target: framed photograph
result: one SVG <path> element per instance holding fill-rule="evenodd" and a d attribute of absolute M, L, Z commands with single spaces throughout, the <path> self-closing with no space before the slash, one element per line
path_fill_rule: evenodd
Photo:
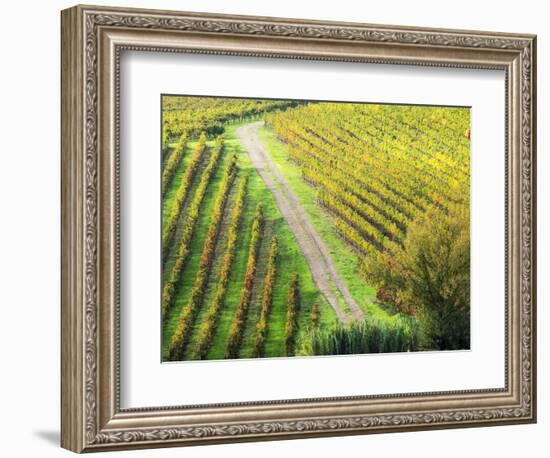
<path fill-rule="evenodd" d="M 528 35 L 83 6 L 62 11 L 62 447 L 79 452 L 536 422 L 536 160 L 536 37 Z"/>

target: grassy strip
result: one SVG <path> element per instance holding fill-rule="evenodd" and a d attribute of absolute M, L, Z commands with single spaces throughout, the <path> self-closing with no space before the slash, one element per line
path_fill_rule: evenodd
<path fill-rule="evenodd" d="M 198 359 L 206 359 L 211 346 L 212 340 L 218 321 L 219 313 L 224 301 L 235 254 L 236 241 L 243 211 L 246 194 L 247 177 L 245 176 L 240 181 L 235 204 L 232 210 L 227 243 L 225 250 L 222 269 L 220 273 L 215 295 L 213 300 L 207 312 L 206 320 L 202 323 L 194 357 Z"/>
<path fill-rule="evenodd" d="M 203 247 L 199 267 L 189 301 L 186 306 L 182 309 L 178 325 L 175 332 L 172 337 L 169 349 L 169 360 L 179 360 L 183 359 L 186 345 L 198 311 L 202 305 L 203 300 L 212 261 L 212 257 L 218 236 L 224 208 L 235 173 L 236 165 L 236 158 L 234 155 L 226 169 L 216 197 L 211 223 Z"/>
<path fill-rule="evenodd" d="M 180 138 L 174 150 L 170 156 L 166 161 L 163 168 L 162 181 L 162 196 L 164 196 L 183 158 L 186 146 L 187 141 L 187 137 L 186 133 L 183 133 Z"/>
<path fill-rule="evenodd" d="M 262 306 L 259 320 L 256 325 L 256 333 L 254 353 L 256 357 L 263 357 L 267 330 L 267 322 L 272 305 L 273 299 L 273 289 L 275 280 L 277 263 L 278 242 L 276 235 L 272 238 L 268 261 L 267 271 L 263 282 L 262 297 L 261 302 Z"/>
<path fill-rule="evenodd" d="M 264 215 L 263 214 L 263 206 L 260 202 L 256 208 L 255 216 L 252 227 L 252 235 L 249 247 L 245 276 L 240 296 L 240 301 L 234 316 L 229 330 L 226 349 L 225 358 L 238 358 L 240 345 L 242 340 L 245 321 L 246 321 L 246 315 L 250 302 L 252 290 L 254 275 L 256 269 L 257 257 L 258 252 L 262 235 Z"/>
<path fill-rule="evenodd" d="M 162 303 L 162 315 L 163 321 L 167 318 L 169 310 L 176 296 L 177 288 L 184 265 L 190 250 L 190 244 L 197 218 L 198 218 L 201 204 L 211 177 L 218 162 L 223 146 L 223 137 L 219 136 L 217 140 L 207 166 L 203 172 L 188 213 L 187 218 L 176 257 L 176 260 L 173 266 L 168 279 L 163 288 Z"/>
<path fill-rule="evenodd" d="M 191 184 L 194 174 L 206 150 L 206 138 L 205 134 L 202 134 L 199 141 L 194 150 L 191 161 L 186 170 L 183 178 L 177 191 L 170 215 L 167 224 L 163 229 L 162 240 L 162 255 L 163 263 L 165 262 L 170 249 L 170 245 L 175 234 L 180 213 Z"/>
<path fill-rule="evenodd" d="M 287 296 L 287 312 L 285 330 L 285 350 L 288 357 L 294 354 L 295 338 L 297 327 L 297 321 L 296 317 L 299 309 L 299 277 L 297 273 L 294 273 L 292 277 Z"/>

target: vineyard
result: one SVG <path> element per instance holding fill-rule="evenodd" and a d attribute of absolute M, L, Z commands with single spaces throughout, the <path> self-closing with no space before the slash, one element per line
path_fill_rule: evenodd
<path fill-rule="evenodd" d="M 413 244 L 422 217 L 441 222 L 469 206 L 469 172 L 470 138 L 468 109 L 450 108 L 172 96 L 163 96 L 162 151 L 162 356 L 164 361 L 355 353 L 467 347 L 462 334 L 432 336 L 422 325 L 429 322 L 428 307 L 394 274 L 408 266 L 404 252 L 414 252 Z M 457 308 L 469 310 L 469 297 L 454 295 Z M 465 222 L 462 226 L 454 224 L 452 234 L 462 241 Z M 457 279 L 470 266 L 461 258 Z"/>
<path fill-rule="evenodd" d="M 236 99 L 197 97 L 178 97 L 164 96 L 163 101 L 163 125 L 162 129 L 163 151 L 166 151 L 167 139 L 187 134 L 197 135 L 203 132 L 213 135 L 221 134 L 224 130 L 224 125 L 229 122 L 242 121 L 256 117 L 267 111 L 298 105 L 298 102 L 292 101 Z"/>
<path fill-rule="evenodd" d="M 469 112 L 463 109 L 322 103 L 301 107 L 279 115 L 266 115 L 266 121 L 287 144 L 290 158 L 300 166 L 305 180 L 318 190 L 318 202 L 332 214 L 335 226 L 341 235 L 364 256 L 383 249 L 389 244 L 403 242 L 409 222 L 431 205 L 445 206 L 449 202 L 462 202 L 468 206 L 469 193 Z M 434 125 L 442 125 L 441 130 L 434 132 Z"/>

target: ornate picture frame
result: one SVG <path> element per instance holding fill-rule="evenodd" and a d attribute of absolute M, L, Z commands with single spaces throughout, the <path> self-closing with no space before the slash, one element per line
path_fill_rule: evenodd
<path fill-rule="evenodd" d="M 61 316 L 62 406 L 61 445 L 72 451 L 83 452 L 260 440 L 267 440 L 536 422 L 536 36 L 528 35 L 374 25 L 87 6 L 76 6 L 62 12 L 62 172 L 62 293 Z M 505 388 L 492 389 L 295 400 L 135 409 L 120 409 L 119 299 L 119 129 L 120 53 L 124 50 L 151 52 L 174 52 L 350 62 L 503 70 L 506 76 L 506 222 L 506 253 Z"/>

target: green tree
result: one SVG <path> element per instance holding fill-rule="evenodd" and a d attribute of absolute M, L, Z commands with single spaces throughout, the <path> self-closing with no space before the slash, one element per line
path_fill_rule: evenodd
<path fill-rule="evenodd" d="M 469 332 L 470 304 L 470 266 L 469 205 L 461 204 L 450 204 L 445 207 L 435 206 L 429 209 L 409 225 L 403 245 L 391 244 L 381 253 L 364 261 L 363 271 L 368 280 L 377 286 L 381 296 L 392 302 L 403 312 L 417 316 L 421 324 L 428 348 L 447 349 L 460 349 L 469 348 L 470 342 Z"/>

